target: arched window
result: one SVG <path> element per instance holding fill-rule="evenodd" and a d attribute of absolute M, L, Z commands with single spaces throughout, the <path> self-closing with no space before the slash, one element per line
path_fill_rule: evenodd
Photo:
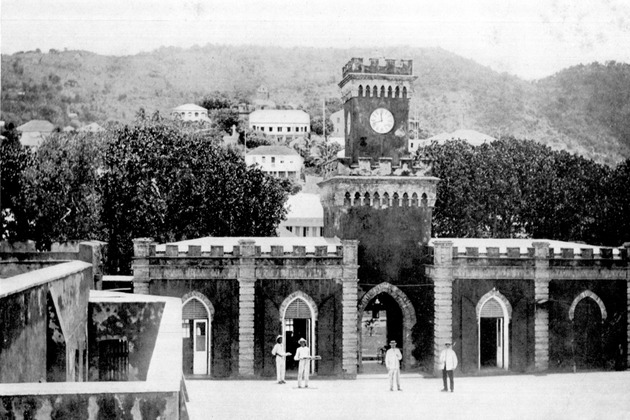
<path fill-rule="evenodd" d="M 399 197 L 398 193 L 394 193 L 392 203 L 392 207 L 398 207 L 399 205 Z"/>
<path fill-rule="evenodd" d="M 378 193 L 379 192 L 375 192 L 373 196 L 373 206 L 378 208 L 379 206 L 380 208 L 380 197 Z"/>
<path fill-rule="evenodd" d="M 402 98 L 407 98 L 407 88 L 405 87 L 403 87 L 402 94 Z"/>
<path fill-rule="evenodd" d="M 397 86 L 395 90 L 395 98 L 399 98 L 400 96 L 400 87 Z"/>
<path fill-rule="evenodd" d="M 418 198 L 417 193 L 414 192 L 412 195 L 411 204 L 412 207 L 417 207 L 418 205 Z"/>
<path fill-rule="evenodd" d="M 402 199 L 402 205 L 403 207 L 407 207 L 409 206 L 409 202 L 408 195 L 407 193 L 404 193 Z"/>
<path fill-rule="evenodd" d="M 388 88 L 388 97 L 390 97 L 391 99 L 392 95 L 392 88 L 390 85 Z"/>
<path fill-rule="evenodd" d="M 365 90 L 365 95 L 366 97 L 370 97 L 371 95 L 370 86 L 368 85 Z"/>
<path fill-rule="evenodd" d="M 421 197 L 421 207 L 427 207 L 428 205 L 428 199 L 426 193 L 423 193 Z"/>
<path fill-rule="evenodd" d="M 363 86 L 361 85 L 359 85 L 358 94 L 359 97 L 362 97 L 363 95 Z"/>
<path fill-rule="evenodd" d="M 380 91 L 380 97 L 385 97 L 385 87 L 383 86 L 381 86 Z"/>
<path fill-rule="evenodd" d="M 378 95 L 378 88 L 375 84 L 375 86 L 373 86 L 373 90 L 372 90 L 374 98 L 375 97 L 379 96 Z"/>
<path fill-rule="evenodd" d="M 361 204 L 361 196 L 359 192 L 357 192 L 355 193 L 354 204 L 356 206 L 360 206 Z"/>
<path fill-rule="evenodd" d="M 388 192 L 384 193 L 382 201 L 383 206 L 387 207 L 390 206 L 390 200 Z"/>
<path fill-rule="evenodd" d="M 349 192 L 346 192 L 345 196 L 344 197 L 344 206 L 351 206 L 352 202 L 351 201 L 351 197 Z"/>
<path fill-rule="evenodd" d="M 367 191 L 364 195 L 363 200 L 363 205 L 366 206 L 370 206 L 370 195 Z"/>

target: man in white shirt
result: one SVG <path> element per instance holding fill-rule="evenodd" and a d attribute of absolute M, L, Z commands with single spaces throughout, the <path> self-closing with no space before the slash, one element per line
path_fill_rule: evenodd
<path fill-rule="evenodd" d="M 450 386 L 451 392 L 454 392 L 454 379 L 453 372 L 456 368 L 458 364 L 458 360 L 456 355 L 454 351 L 452 350 L 450 342 L 445 343 L 445 349 L 441 350 L 439 362 L 442 368 L 443 378 L 443 387 L 442 392 L 448 392 L 447 381 L 447 376 L 450 380 Z"/>
<path fill-rule="evenodd" d="M 302 388 L 302 382 L 304 381 L 306 389 L 308 388 L 309 374 L 309 365 L 312 358 L 310 354 L 310 349 L 306 346 L 307 342 L 304 338 L 300 338 L 298 341 L 301 347 L 298 348 L 294 357 L 294 360 L 299 361 L 298 372 L 298 388 Z"/>
<path fill-rule="evenodd" d="M 282 334 L 277 337 L 276 343 L 273 349 L 271 354 L 275 356 L 277 376 L 277 380 L 279 384 L 285 384 L 286 356 L 290 356 L 292 353 L 284 352 L 282 343 L 283 339 Z"/>
<path fill-rule="evenodd" d="M 393 391 L 393 384 L 395 379 L 398 391 L 402 391 L 400 384 L 400 360 L 402 360 L 402 355 L 400 349 L 396 348 L 396 341 L 391 339 L 390 344 L 390 349 L 386 351 L 385 359 L 385 363 L 388 370 L 389 381 L 390 387 L 390 391 Z"/>

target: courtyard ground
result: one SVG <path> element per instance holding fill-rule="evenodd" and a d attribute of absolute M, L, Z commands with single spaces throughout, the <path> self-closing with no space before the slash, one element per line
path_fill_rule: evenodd
<path fill-rule="evenodd" d="M 290 378 L 283 386 L 272 380 L 186 380 L 189 397 L 188 410 L 191 420 L 214 419 L 297 419 L 301 420 L 320 419 L 383 419 L 387 418 L 408 419 L 595 419 L 619 419 L 630 420 L 630 371 L 624 372 L 604 372 L 455 378 L 455 393 L 443 393 L 441 378 L 424 378 L 417 374 L 403 374 L 401 380 L 403 392 L 390 392 L 385 375 L 359 375 L 358 380 L 336 380 L 317 378 L 311 380 L 308 389 L 299 389 L 295 380 Z"/>

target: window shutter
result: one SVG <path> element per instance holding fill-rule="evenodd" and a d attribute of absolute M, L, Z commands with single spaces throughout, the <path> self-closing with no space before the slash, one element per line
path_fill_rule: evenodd
<path fill-rule="evenodd" d="M 195 299 L 191 299 L 191 300 L 187 302 L 184 306 L 182 310 L 182 319 L 186 320 L 187 319 L 207 319 L 208 315 L 207 311 L 205 307 L 199 300 Z"/>
<path fill-rule="evenodd" d="M 499 303 L 495 299 L 491 299 L 486 302 L 482 308 L 480 316 L 482 318 L 500 318 L 504 317 L 503 311 Z"/>
<path fill-rule="evenodd" d="M 285 319 L 311 319 L 311 313 L 310 309 L 307 304 L 303 300 L 298 298 L 293 301 L 287 308 L 285 315 Z"/>

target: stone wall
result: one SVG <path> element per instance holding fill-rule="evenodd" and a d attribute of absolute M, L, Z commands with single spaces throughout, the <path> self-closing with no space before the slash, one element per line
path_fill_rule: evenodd
<path fill-rule="evenodd" d="M 164 302 L 111 302 L 90 302 L 89 308 L 90 326 L 89 381 L 99 381 L 99 344 L 102 340 L 121 339 L 127 342 L 129 347 L 128 362 L 128 372 L 127 381 L 142 381 L 146 380 L 148 368 L 151 361 L 164 307 Z"/>

